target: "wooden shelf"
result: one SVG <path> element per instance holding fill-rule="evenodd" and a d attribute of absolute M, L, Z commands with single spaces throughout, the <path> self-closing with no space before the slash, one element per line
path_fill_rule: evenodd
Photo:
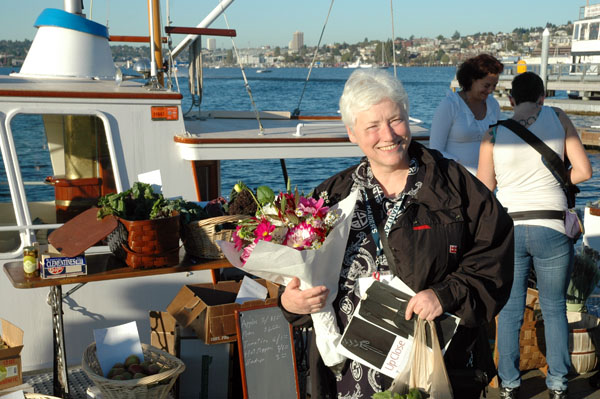
<path fill-rule="evenodd" d="M 200 259 L 186 255 L 183 248 L 180 252 L 180 263 L 175 266 L 161 267 L 146 269 L 135 269 L 128 267 L 125 263 L 109 253 L 85 255 L 89 274 L 80 276 L 46 279 L 40 277 L 26 278 L 23 269 L 23 263 L 19 261 L 4 263 L 4 271 L 14 287 L 24 289 L 35 288 L 109 280 L 149 276 L 193 271 L 212 270 L 233 267 L 226 259 Z"/>

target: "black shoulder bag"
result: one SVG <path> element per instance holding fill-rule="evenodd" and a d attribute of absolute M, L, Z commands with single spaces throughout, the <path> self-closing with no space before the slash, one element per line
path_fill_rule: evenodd
<path fill-rule="evenodd" d="M 513 132 L 542 155 L 542 161 L 561 185 L 567 200 L 568 212 L 543 210 L 539 211 L 529 211 L 509 213 L 513 220 L 518 220 L 539 218 L 556 219 L 561 219 L 565 220 L 566 234 L 576 241 L 583 232 L 583 226 L 574 210 L 576 198 L 576 194 L 580 192 L 579 188 L 570 182 L 567 169 L 569 163 L 568 158 L 564 161 L 548 146 L 528 129 L 513 119 L 499 120 L 497 124 L 505 127 Z"/>

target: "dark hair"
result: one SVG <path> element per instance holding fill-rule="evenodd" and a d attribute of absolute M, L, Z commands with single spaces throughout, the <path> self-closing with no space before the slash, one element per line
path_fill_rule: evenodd
<path fill-rule="evenodd" d="M 513 79 L 512 84 L 511 96 L 514 99 L 516 106 L 524 102 L 536 102 L 539 98 L 541 96 L 545 94 L 545 90 L 543 81 L 538 75 L 532 72 L 525 72 L 518 75 Z"/>
<path fill-rule="evenodd" d="M 460 86 L 464 91 L 468 91 L 471 88 L 473 81 L 484 78 L 489 74 L 499 75 L 503 70 L 503 64 L 494 57 L 488 54 L 480 54 L 480 55 L 470 58 L 463 62 L 459 67 L 456 75 Z"/>

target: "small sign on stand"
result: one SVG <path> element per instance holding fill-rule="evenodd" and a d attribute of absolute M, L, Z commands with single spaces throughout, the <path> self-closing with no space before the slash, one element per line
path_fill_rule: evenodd
<path fill-rule="evenodd" d="M 273 398 L 300 398 L 300 393 L 298 381 L 292 328 L 285 318 L 279 307 L 273 305 L 235 310 L 237 337 L 244 399 Z"/>

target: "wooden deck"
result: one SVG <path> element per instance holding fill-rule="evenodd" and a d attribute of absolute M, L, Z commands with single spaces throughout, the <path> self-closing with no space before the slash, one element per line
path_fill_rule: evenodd
<path fill-rule="evenodd" d="M 583 143 L 586 148 L 595 149 L 600 149 L 600 128 L 580 128 L 578 130 L 580 134 Z"/>

